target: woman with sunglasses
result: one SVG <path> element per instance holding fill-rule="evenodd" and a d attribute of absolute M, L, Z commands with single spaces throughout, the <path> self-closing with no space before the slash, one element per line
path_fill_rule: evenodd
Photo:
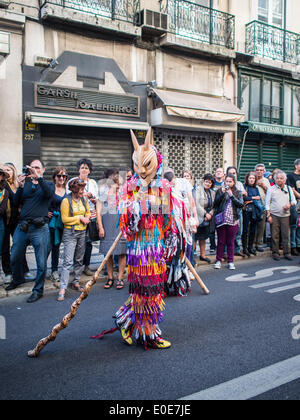
<path fill-rule="evenodd" d="M 61 218 L 61 204 L 63 200 L 66 196 L 66 186 L 68 179 L 67 171 L 64 167 L 60 166 L 54 170 L 52 178 L 55 186 L 55 193 L 49 207 L 49 212 L 48 214 L 50 221 L 49 225 L 51 242 L 51 246 L 50 250 L 51 254 L 51 280 L 56 286 L 60 279 L 59 275 L 58 270 L 60 247 L 62 241 L 63 229 L 63 224 Z"/>

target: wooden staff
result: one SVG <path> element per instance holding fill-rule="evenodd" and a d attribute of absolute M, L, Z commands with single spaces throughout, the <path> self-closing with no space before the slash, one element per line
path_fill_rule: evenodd
<path fill-rule="evenodd" d="M 210 292 L 209 290 L 203 282 L 193 266 L 192 265 L 190 261 L 186 257 L 186 262 L 189 269 L 192 273 L 196 279 L 200 286 L 204 291 L 206 295 L 210 294 Z"/>
<path fill-rule="evenodd" d="M 64 329 L 68 327 L 69 322 L 74 318 L 80 305 L 88 296 L 92 287 L 97 281 L 99 276 L 107 261 L 112 254 L 116 247 L 122 236 L 122 233 L 120 232 L 112 246 L 103 261 L 94 275 L 92 280 L 88 282 L 85 286 L 84 290 L 81 294 L 79 298 L 72 304 L 70 312 L 64 317 L 60 324 L 56 325 L 52 330 L 49 336 L 39 341 L 35 349 L 28 352 L 28 356 L 31 358 L 36 358 L 44 347 L 50 342 L 55 340 L 59 332 Z"/>

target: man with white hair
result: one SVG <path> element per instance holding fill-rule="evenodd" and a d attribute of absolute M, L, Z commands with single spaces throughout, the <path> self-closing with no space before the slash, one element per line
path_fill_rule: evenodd
<path fill-rule="evenodd" d="M 282 237 L 283 252 L 285 259 L 292 261 L 290 239 L 290 221 L 291 207 L 297 204 L 292 188 L 286 185 L 287 175 L 282 171 L 278 171 L 275 176 L 275 185 L 268 189 L 266 197 L 266 205 L 267 219 L 271 226 L 272 248 L 273 259 L 276 261 L 280 260 L 279 252 L 280 238 L 280 233 Z"/>

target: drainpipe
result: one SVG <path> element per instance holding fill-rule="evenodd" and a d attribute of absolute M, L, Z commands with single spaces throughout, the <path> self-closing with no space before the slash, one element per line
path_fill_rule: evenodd
<path fill-rule="evenodd" d="M 244 135 L 242 147 L 241 152 L 240 159 L 238 165 L 238 169 L 237 167 L 238 173 L 239 173 L 241 165 L 244 149 L 247 135 L 249 131 L 249 129 L 247 129 Z"/>
<path fill-rule="evenodd" d="M 235 60 L 231 59 L 230 66 L 230 73 L 233 79 L 234 83 L 234 93 L 233 91 L 234 97 L 234 105 L 237 106 L 238 97 L 237 96 L 237 82 L 238 78 L 235 70 L 234 61 Z M 234 143 L 233 148 L 233 152 L 234 156 L 237 156 L 237 130 L 236 130 L 233 135 L 234 139 L 233 141 Z M 234 164 L 235 166 L 235 161 Z"/>
<path fill-rule="evenodd" d="M 287 4 L 286 0 L 284 0 L 284 34 L 283 51 L 283 58 L 284 62 L 286 62 L 287 54 L 286 50 L 287 48 L 287 44 L 286 46 L 287 40 L 287 8 Z"/>

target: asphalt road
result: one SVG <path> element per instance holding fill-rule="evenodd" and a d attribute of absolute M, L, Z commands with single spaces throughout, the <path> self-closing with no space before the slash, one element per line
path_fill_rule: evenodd
<path fill-rule="evenodd" d="M 90 336 L 113 326 L 112 314 L 126 301 L 128 290 L 103 290 L 103 284 L 96 284 L 88 299 L 82 303 L 77 315 L 68 328 L 60 333 L 55 342 L 49 344 L 36 359 L 29 359 L 26 354 L 42 338 L 48 335 L 52 327 L 59 322 L 68 311 L 77 294 L 70 291 L 65 302 L 60 304 L 55 301 L 56 294 L 50 293 L 35 304 L 27 304 L 24 296 L 0 300 L 0 318 L 6 320 L 6 339 L 0 339 L 0 400 L 35 399 L 158 400 L 175 400 L 197 394 L 221 384 L 246 376 L 246 387 L 250 398 L 283 400 L 300 399 L 300 375 L 274 388 L 260 388 L 266 392 L 251 395 L 253 383 L 247 379 L 249 375 L 300 355 L 300 328 L 292 322 L 298 314 L 300 323 L 300 298 L 294 299 L 300 292 L 300 266 L 296 260 L 292 263 L 283 260 L 276 267 L 285 267 L 289 270 L 267 270 L 275 265 L 271 259 L 253 259 L 246 262 L 238 262 L 235 273 L 225 269 L 216 272 L 212 267 L 201 269 L 200 274 L 212 293 L 205 297 L 197 283 L 193 283 L 192 292 L 187 298 L 167 298 L 165 316 L 162 326 L 163 337 L 173 342 L 170 350 L 153 350 L 146 352 L 141 347 L 128 347 L 123 344 L 118 332 L 100 341 L 91 340 Z M 241 274 L 251 277 L 249 281 L 240 281 L 245 279 Z M 235 276 L 231 281 L 225 280 L 230 276 Z M 239 397 L 239 387 L 235 395 Z M 255 273 L 265 270 L 254 277 Z"/>

